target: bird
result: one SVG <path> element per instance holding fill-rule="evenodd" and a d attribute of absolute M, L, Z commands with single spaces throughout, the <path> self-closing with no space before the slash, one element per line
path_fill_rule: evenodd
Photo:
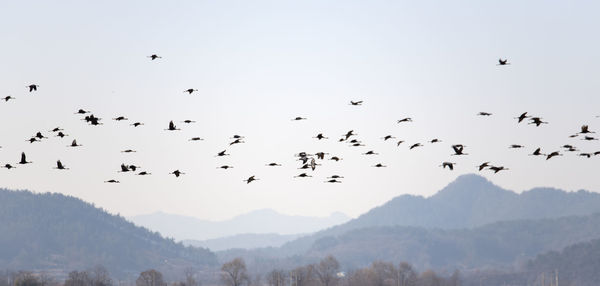
<path fill-rule="evenodd" d="M 66 168 L 59 159 L 56 163 L 57 165 L 58 166 L 54 169 L 63 170 L 67 170 L 70 168 Z"/>
<path fill-rule="evenodd" d="M 594 154 L 588 153 L 580 153 L 579 156 L 584 156 L 588 158 L 592 158 L 590 157 Z"/>
<path fill-rule="evenodd" d="M 593 141 L 598 140 L 600 139 L 590 136 L 586 136 L 580 140 L 584 140 L 587 141 Z"/>
<path fill-rule="evenodd" d="M 547 155 L 546 160 L 548 160 L 556 156 L 561 156 L 563 155 L 558 152 L 558 151 L 554 151 Z"/>
<path fill-rule="evenodd" d="M 352 136 L 357 135 L 359 134 L 355 134 L 353 130 L 348 131 L 345 135 L 341 135 L 345 137 L 345 140 L 347 140 Z"/>
<path fill-rule="evenodd" d="M 76 113 L 75 111 L 75 114 L 86 114 L 91 112 L 89 111 L 87 111 L 83 109 L 79 109 Z"/>
<path fill-rule="evenodd" d="M 378 155 L 378 153 L 374 152 L 376 151 L 371 150 L 365 153 L 362 154 L 364 155 Z"/>
<path fill-rule="evenodd" d="M 328 139 L 328 137 L 326 137 L 321 133 L 320 133 L 316 136 L 312 138 L 315 138 L 319 140 L 326 139 Z"/>
<path fill-rule="evenodd" d="M 380 163 L 377 164 L 372 167 L 380 168 L 383 167 L 387 167 L 387 166 Z"/>
<path fill-rule="evenodd" d="M 44 136 L 43 136 L 41 132 L 37 132 L 35 136 L 36 138 L 41 139 L 48 138 Z"/>
<path fill-rule="evenodd" d="M 412 118 L 408 117 L 404 118 L 396 121 L 398 122 L 396 123 L 408 122 L 412 122 Z"/>
<path fill-rule="evenodd" d="M 136 175 L 142 176 L 149 175 L 151 175 L 151 173 L 144 171 L 141 172 Z"/>
<path fill-rule="evenodd" d="M 357 147 L 362 146 L 366 146 L 366 145 L 359 143 L 355 143 L 350 146 Z"/>
<path fill-rule="evenodd" d="M 358 106 L 362 105 L 363 101 L 350 101 L 350 105 L 357 106 Z"/>
<path fill-rule="evenodd" d="M 397 138 L 391 135 L 387 135 L 381 138 L 382 139 L 385 141 L 390 140 L 388 139 L 393 139 Z"/>
<path fill-rule="evenodd" d="M 63 131 L 65 130 L 59 127 L 55 127 L 57 128 L 54 128 L 48 132 L 56 132 Z"/>
<path fill-rule="evenodd" d="M 193 137 L 188 140 L 190 141 L 202 141 L 205 140 L 199 137 Z"/>
<path fill-rule="evenodd" d="M 79 147 L 83 145 L 78 144 L 76 140 L 77 139 L 74 139 L 71 144 L 66 147 Z"/>
<path fill-rule="evenodd" d="M 503 170 L 508 170 L 510 169 L 503 167 L 505 166 L 491 166 L 487 169 L 494 171 L 494 173 L 497 173 Z"/>
<path fill-rule="evenodd" d="M 162 57 L 155 54 L 153 54 L 147 57 L 152 59 L 150 60 L 154 60 L 158 58 L 162 58 Z"/>
<path fill-rule="evenodd" d="M 455 164 L 457 163 L 448 162 L 444 162 L 440 165 L 439 165 L 440 167 L 444 168 L 448 167 L 451 171 L 452 169 L 453 171 L 454 165 Z"/>
<path fill-rule="evenodd" d="M 331 179 L 337 179 L 344 178 L 343 176 L 337 175 L 333 175 L 329 177 L 326 178 Z"/>
<path fill-rule="evenodd" d="M 116 121 L 128 120 L 129 119 L 123 116 L 119 116 L 115 118 L 112 119 Z"/>
<path fill-rule="evenodd" d="M 36 89 L 40 86 L 36 84 L 31 84 L 27 86 L 29 88 L 29 92 L 36 91 L 38 90 Z"/>
<path fill-rule="evenodd" d="M 171 122 L 170 120 L 168 129 L 165 129 L 165 130 L 169 131 L 182 130 L 178 128 L 177 128 L 175 124 L 174 124 L 172 120 Z"/>
<path fill-rule="evenodd" d="M 504 65 L 510 65 L 510 63 L 508 63 L 508 59 L 504 59 L 504 60 L 501 58 L 499 58 L 498 62 L 500 63 L 496 64 L 501 66 Z"/>
<path fill-rule="evenodd" d="M 10 164 L 6 164 L 3 166 L 2 167 L 11 170 L 9 169 L 15 168 L 17 167 L 15 167 Z"/>
<path fill-rule="evenodd" d="M 490 162 L 485 162 L 483 163 L 478 166 L 477 166 L 479 170 L 480 171 L 481 171 L 487 167 L 489 167 Z"/>
<path fill-rule="evenodd" d="M 32 162 L 26 160 L 26 155 L 23 151 L 21 154 L 21 159 L 19 163 L 19 164 L 23 164 L 21 165 L 32 163 Z"/>
<path fill-rule="evenodd" d="M 142 167 L 134 165 L 130 165 L 128 166 L 129 170 L 134 172 L 138 169 Z"/>
<path fill-rule="evenodd" d="M 451 146 L 455 153 L 451 155 L 468 155 L 468 154 L 463 152 L 465 146 L 461 144 L 456 144 Z"/>
<path fill-rule="evenodd" d="M 226 150 L 222 150 L 224 151 L 218 152 L 216 156 L 219 157 L 225 156 L 229 156 L 231 154 L 226 154 Z"/>
<path fill-rule="evenodd" d="M 337 161 L 344 160 L 341 158 L 336 156 L 332 156 L 329 160 L 333 160 L 337 162 Z"/>
<path fill-rule="evenodd" d="M 120 181 L 112 179 L 111 180 L 103 181 L 106 183 L 120 183 Z"/>
<path fill-rule="evenodd" d="M 307 120 L 307 118 L 301 117 L 296 117 L 291 120 L 294 121 Z"/>
<path fill-rule="evenodd" d="M 133 153 L 137 151 L 131 149 L 127 149 L 120 152 L 125 153 Z"/>
<path fill-rule="evenodd" d="M 218 168 L 227 170 L 228 169 L 233 168 L 233 166 L 225 165 L 221 166 L 216 168 Z"/>
<path fill-rule="evenodd" d="M 16 99 L 15 98 L 9 95 L 10 96 L 7 96 L 1 99 L 4 100 L 6 102 L 7 102 L 12 99 Z"/>
<path fill-rule="evenodd" d="M 130 171 L 129 166 L 126 166 L 128 165 L 122 163 L 120 166 L 120 169 L 122 169 L 118 172 L 128 172 Z"/>
<path fill-rule="evenodd" d="M 325 155 L 327 155 L 330 153 L 322 152 L 319 152 L 315 153 L 315 156 L 317 156 L 317 159 L 324 160 Z"/>
<path fill-rule="evenodd" d="M 244 136 L 235 134 L 236 135 L 234 135 L 229 139 L 242 139 L 246 138 Z"/>
<path fill-rule="evenodd" d="M 430 143 L 435 143 L 442 142 L 442 140 L 435 138 L 431 140 L 430 139 Z"/>
<path fill-rule="evenodd" d="M 342 183 L 342 182 L 335 179 L 332 179 L 325 181 L 325 183 Z"/>
<path fill-rule="evenodd" d="M 187 123 L 185 124 L 194 123 L 197 122 L 192 120 L 187 119 L 187 120 L 182 121 L 182 123 Z"/>
<path fill-rule="evenodd" d="M 480 112 L 476 114 L 479 116 L 491 116 L 492 114 L 493 113 L 484 112 Z"/>
<path fill-rule="evenodd" d="M 259 180 L 261 180 L 257 178 L 253 175 L 254 176 L 250 176 L 248 179 L 244 180 L 247 184 L 248 184 L 254 181 Z"/>
<path fill-rule="evenodd" d="M 589 126 L 587 125 L 582 125 L 581 127 L 581 131 L 578 133 L 581 134 L 595 133 L 596 132 L 590 131 L 589 130 Z"/>
<path fill-rule="evenodd" d="M 38 142 L 40 142 L 36 139 L 38 138 L 33 137 L 27 140 L 27 141 L 31 143 Z"/>
<path fill-rule="evenodd" d="M 541 148 L 537 148 L 532 154 L 528 154 L 531 156 L 545 156 L 545 154 L 541 153 Z"/>
<path fill-rule="evenodd" d="M 196 91 L 199 91 L 196 89 L 191 88 L 187 89 L 183 92 L 185 93 L 186 92 L 190 94 L 191 94 Z"/>
<path fill-rule="evenodd" d="M 525 119 L 531 117 L 526 114 L 529 112 L 525 112 L 523 113 L 519 116 L 514 118 L 517 119 L 518 119 L 518 123 L 522 122 Z"/>
<path fill-rule="evenodd" d="M 524 147 L 523 145 L 513 144 L 508 147 L 511 149 L 515 149 L 524 148 Z"/>
<path fill-rule="evenodd" d="M 397 142 L 397 146 L 401 146 L 399 145 L 403 143 L 406 141 L 402 140 L 400 140 Z"/>
<path fill-rule="evenodd" d="M 137 127 L 145 124 L 141 122 L 134 122 L 136 123 L 132 123 L 131 126 Z"/>
<path fill-rule="evenodd" d="M 302 178 L 309 177 L 313 177 L 305 173 L 301 173 L 301 174 L 294 176 L 294 178 L 298 178 L 298 177 Z"/>
<path fill-rule="evenodd" d="M 246 143 L 244 142 L 246 141 L 242 141 L 242 140 L 238 138 L 239 139 L 236 139 L 228 144 L 231 145 L 229 146 L 236 144 Z"/>
<path fill-rule="evenodd" d="M 273 167 L 277 166 L 281 166 L 282 165 L 274 162 L 271 163 L 265 165 L 268 166 Z"/>
<path fill-rule="evenodd" d="M 316 159 L 312 158 L 310 164 L 310 168 L 311 166 L 312 171 L 314 171 L 317 165 L 315 160 Z"/>
<path fill-rule="evenodd" d="M 420 143 L 416 143 L 412 145 L 408 148 L 411 150 L 417 147 L 421 147 L 424 146 Z"/>
<path fill-rule="evenodd" d="M 186 173 L 179 171 L 181 170 L 176 170 L 168 174 L 172 174 L 176 176 L 176 177 L 180 177 L 178 176 L 182 175 Z"/>
<path fill-rule="evenodd" d="M 528 124 L 535 124 L 537 128 L 538 127 L 542 124 L 548 124 L 548 122 L 542 121 L 542 118 L 538 117 L 534 117 L 530 118 L 531 122 Z"/>

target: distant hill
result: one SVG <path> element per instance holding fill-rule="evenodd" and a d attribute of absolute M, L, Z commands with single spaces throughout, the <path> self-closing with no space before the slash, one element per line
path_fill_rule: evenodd
<path fill-rule="evenodd" d="M 244 214 L 225 221 L 210 221 L 202 220 L 192 217 L 169 214 L 159 212 L 151 214 L 135 216 L 128 219 L 136 224 L 159 232 L 165 236 L 174 238 L 177 240 L 205 240 L 232 236 L 240 234 L 278 234 L 285 235 L 307 233 L 315 232 L 329 227 L 347 222 L 351 218 L 339 212 L 331 214 L 329 217 L 318 217 L 296 216 L 284 215 L 269 209 L 263 209 Z"/>
<path fill-rule="evenodd" d="M 187 266 L 211 266 L 217 263 L 215 255 L 206 249 L 187 247 L 126 221 L 123 217 L 111 214 L 79 199 L 59 194 L 36 194 L 26 191 L 11 191 L 0 189 L 0 269 L 55 270 L 68 271 L 104 265 L 114 277 L 134 276 L 149 268 L 157 268 L 167 272 L 171 269 L 181 269 Z"/>
<path fill-rule="evenodd" d="M 340 235 L 352 230 L 380 226 L 412 226 L 416 227 L 450 229 L 471 228 L 501 221 L 532 219 L 554 218 L 577 215 L 587 215 L 600 212 L 600 194 L 586 191 L 568 192 L 551 188 L 536 188 L 519 194 L 501 188 L 480 176 L 471 174 L 461 176 L 431 197 L 426 198 L 421 196 L 403 195 L 395 198 L 381 206 L 375 208 L 357 218 L 346 223 L 284 244 L 278 253 L 282 255 L 292 255 L 304 253 L 310 248 L 315 241 L 322 237 Z"/>
<path fill-rule="evenodd" d="M 250 249 L 270 247 L 279 247 L 285 243 L 303 236 L 302 234 L 281 235 L 277 234 L 241 234 L 232 236 L 201 241 L 195 240 L 186 240 L 182 241 L 183 244 L 198 247 L 208 248 L 212 251 L 219 251 L 236 248 L 239 249 Z"/>

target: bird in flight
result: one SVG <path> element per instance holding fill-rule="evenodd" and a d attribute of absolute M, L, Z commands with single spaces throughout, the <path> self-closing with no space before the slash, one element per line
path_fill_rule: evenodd
<path fill-rule="evenodd" d="M 525 119 L 531 117 L 526 114 L 529 112 L 525 112 L 523 113 L 519 116 L 514 119 L 518 119 L 518 123 L 522 122 Z"/>
<path fill-rule="evenodd" d="M 36 91 L 38 90 L 36 89 L 40 86 L 36 84 L 29 84 L 31 85 L 27 86 L 29 88 L 29 92 Z"/>
<path fill-rule="evenodd" d="M 307 120 L 307 118 L 301 117 L 296 117 L 291 120 L 294 121 Z"/>
<path fill-rule="evenodd" d="M 1 99 L 4 100 L 6 102 L 7 102 L 12 99 L 16 99 L 15 98 L 9 95 L 10 96 L 7 96 Z"/>
<path fill-rule="evenodd" d="M 350 105 L 357 106 L 358 106 L 362 105 L 363 101 L 350 101 Z"/>
<path fill-rule="evenodd" d="M 508 147 L 511 149 L 515 149 L 524 148 L 524 146 L 522 145 L 517 144 L 513 144 Z"/>
<path fill-rule="evenodd" d="M 76 140 L 77 139 L 74 139 L 71 144 L 66 147 L 79 147 L 83 145 L 78 144 Z"/>
<path fill-rule="evenodd" d="M 202 141 L 205 140 L 199 137 L 191 137 L 193 138 L 189 139 L 189 141 Z"/>
<path fill-rule="evenodd" d="M 387 167 L 387 166 L 380 163 L 377 164 L 372 167 L 380 168 L 385 167 Z"/>
<path fill-rule="evenodd" d="M 186 92 L 190 94 L 192 94 L 194 92 L 198 91 L 197 89 L 189 88 L 190 89 L 186 89 L 184 92 L 184 93 Z"/>
<path fill-rule="evenodd" d="M 172 174 L 176 176 L 176 177 L 180 177 L 178 176 L 182 175 L 186 173 L 179 171 L 181 170 L 176 170 L 168 174 Z"/>
<path fill-rule="evenodd" d="M 329 138 L 325 136 L 321 133 L 320 133 L 316 136 L 312 138 L 315 138 L 319 140 L 326 139 L 327 139 Z"/>
<path fill-rule="evenodd" d="M 485 162 L 481 164 L 482 165 L 477 166 L 479 170 L 480 171 L 481 171 L 486 168 L 490 166 L 490 164 L 489 166 L 490 162 Z"/>
<path fill-rule="evenodd" d="M 181 129 L 177 128 L 173 121 L 171 121 L 170 120 L 168 129 L 164 129 L 168 131 L 182 130 Z"/>
<path fill-rule="evenodd" d="M 294 176 L 294 178 L 298 178 L 298 177 L 300 178 L 313 177 L 305 173 L 301 173 L 301 174 Z"/>
<path fill-rule="evenodd" d="M 254 176 L 251 176 L 247 179 L 243 181 L 246 182 L 248 184 L 254 181 L 259 180 L 261 180 L 257 178 L 253 175 Z"/>
<path fill-rule="evenodd" d="M 385 141 L 390 140 L 388 139 L 393 139 L 397 138 L 391 135 L 387 135 L 381 138 L 382 139 Z"/>
<path fill-rule="evenodd" d="M 420 147 L 424 146 L 420 143 L 416 143 L 412 145 L 408 148 L 411 150 L 418 147 Z"/>
<path fill-rule="evenodd" d="M 158 58 L 162 58 L 162 57 L 155 54 L 153 54 L 147 57 L 152 59 L 150 60 L 154 60 Z"/>
<path fill-rule="evenodd" d="M 542 118 L 538 117 L 534 117 L 530 118 L 531 122 L 528 124 L 535 124 L 537 128 L 538 127 L 542 124 L 548 124 L 548 122 L 542 121 Z"/>
<path fill-rule="evenodd" d="M 282 165 L 274 162 L 271 163 L 265 165 L 268 166 L 273 167 L 277 166 L 281 166 Z"/>
<path fill-rule="evenodd" d="M 128 120 L 129 119 L 123 116 L 119 116 L 115 118 L 112 119 L 116 121 Z"/>
<path fill-rule="evenodd" d="M 504 170 L 508 170 L 510 169 L 503 167 L 505 166 L 490 166 L 489 169 L 490 170 L 494 171 L 494 173 L 497 173 Z"/>
<path fill-rule="evenodd" d="M 197 122 L 192 120 L 187 119 L 187 120 L 182 121 L 182 123 L 187 123 L 185 124 L 194 123 Z"/>
<path fill-rule="evenodd" d="M 335 179 L 332 179 L 325 181 L 325 183 L 342 183 L 342 182 Z"/>
<path fill-rule="evenodd" d="M 492 114 L 493 113 L 484 112 L 480 112 L 476 115 L 481 116 L 491 116 Z"/>
<path fill-rule="evenodd" d="M 556 156 L 561 156 L 563 155 L 558 152 L 558 151 L 554 151 L 547 155 L 546 160 L 548 160 Z"/>
<path fill-rule="evenodd" d="M 120 181 L 112 179 L 110 180 L 104 181 L 104 183 L 120 183 Z"/>
<path fill-rule="evenodd" d="M 402 118 L 404 119 L 397 120 L 397 123 L 408 122 L 412 122 L 412 118 L 408 117 L 406 118 Z"/>
<path fill-rule="evenodd" d="M 224 150 L 222 151 L 216 154 L 218 155 L 215 156 L 220 157 L 224 156 L 228 156 L 231 154 L 226 154 L 226 150 Z"/>
<path fill-rule="evenodd" d="M 66 168 L 59 159 L 56 163 L 57 167 L 55 167 L 55 169 L 62 170 L 67 170 L 70 168 Z"/>
<path fill-rule="evenodd" d="M 504 59 L 504 60 L 501 58 L 499 58 L 498 62 L 500 63 L 496 64 L 501 66 L 504 65 L 510 65 L 510 63 L 508 63 L 508 59 Z"/>
<path fill-rule="evenodd" d="M 32 163 L 32 162 L 26 160 L 26 155 L 23 151 L 21 155 L 21 159 L 19 163 L 19 164 L 23 164 L 21 165 Z"/>
<path fill-rule="evenodd" d="M 136 123 L 132 123 L 131 126 L 137 127 L 145 124 L 141 122 L 134 122 Z"/>
<path fill-rule="evenodd" d="M 463 153 L 464 148 L 465 146 L 461 144 L 454 144 L 456 145 L 452 145 L 452 149 L 453 149 L 455 153 L 451 155 L 468 155 L 467 153 Z"/>
<path fill-rule="evenodd" d="M 453 170 L 456 163 L 450 162 L 444 162 L 440 165 L 439 166 L 445 169 L 447 167 L 451 170 Z"/>

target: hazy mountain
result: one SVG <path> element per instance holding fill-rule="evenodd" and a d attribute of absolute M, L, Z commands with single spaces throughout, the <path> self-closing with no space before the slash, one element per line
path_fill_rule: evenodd
<path fill-rule="evenodd" d="M 273 234 L 241 234 L 232 236 L 213 239 L 200 241 L 198 240 L 186 240 L 182 241 L 183 244 L 198 247 L 208 248 L 212 251 L 219 251 L 236 248 L 239 249 L 250 249 L 270 247 L 279 247 L 285 243 L 303 236 L 302 234 L 281 235 L 271 233 Z"/>
<path fill-rule="evenodd" d="M 114 276 L 137 275 L 141 271 L 151 268 L 161 269 L 167 273 L 171 269 L 180 269 L 187 266 L 216 265 L 216 256 L 207 249 L 187 247 L 126 221 L 123 217 L 111 214 L 79 199 L 59 194 L 36 194 L 25 191 L 14 191 L 0 190 L 0 269 L 23 269 L 36 270 L 59 269 L 59 271 L 69 271 L 77 269 L 85 269 L 98 265 L 104 265 Z"/>
<path fill-rule="evenodd" d="M 568 192 L 551 188 L 537 188 L 518 194 L 514 192 L 500 188 L 481 176 L 472 174 L 461 176 L 431 197 L 404 195 L 395 198 L 381 206 L 375 208 L 357 218 L 346 223 L 284 244 L 280 250 L 281 255 L 291 255 L 303 253 L 318 239 L 326 236 L 339 235 L 352 230 L 368 227 L 383 226 L 408 226 L 449 229 L 470 228 L 500 221 L 531 219 L 553 218 L 576 215 L 587 215 L 600 212 L 600 194 L 581 190 L 577 192 Z"/>
<path fill-rule="evenodd" d="M 285 235 L 307 233 L 315 232 L 329 227 L 347 222 L 350 218 L 343 214 L 338 212 L 332 214 L 328 217 L 313 217 L 284 215 L 268 209 L 254 211 L 223 221 L 212 221 L 202 220 L 192 217 L 169 214 L 159 212 L 151 214 L 135 216 L 130 218 L 135 224 L 140 225 L 159 232 L 165 236 L 174 238 L 177 240 L 204 240 L 232 236 L 239 234 L 278 234 Z"/>

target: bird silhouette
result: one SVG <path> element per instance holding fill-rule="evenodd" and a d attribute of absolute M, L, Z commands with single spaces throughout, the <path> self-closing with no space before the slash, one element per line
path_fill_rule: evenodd
<path fill-rule="evenodd" d="M 36 139 L 38 138 L 33 137 L 27 140 L 27 141 L 31 143 L 29 144 L 36 142 L 40 142 Z"/>
<path fill-rule="evenodd" d="M 399 146 L 406 141 L 402 140 L 399 140 L 396 144 L 398 145 L 396 146 Z"/>
<path fill-rule="evenodd" d="M 21 154 L 21 158 L 19 164 L 23 164 L 21 165 L 32 163 L 32 162 L 26 160 L 26 155 L 23 151 Z"/>
<path fill-rule="evenodd" d="M 199 137 L 193 137 L 188 140 L 190 141 L 202 141 L 205 140 Z"/>
<path fill-rule="evenodd" d="M 420 147 L 424 146 L 420 143 L 416 143 L 412 145 L 408 148 L 411 150 L 418 147 Z"/>
<path fill-rule="evenodd" d="M 315 138 L 319 140 L 326 139 L 328 139 L 328 137 L 326 137 L 321 133 L 320 133 L 316 136 L 312 138 Z"/>
<path fill-rule="evenodd" d="M 582 125 L 581 128 L 581 132 L 580 130 L 579 134 L 585 134 L 594 133 L 596 132 L 590 131 L 589 130 L 589 126 L 587 125 Z"/>
<path fill-rule="evenodd" d="M 444 168 L 448 167 L 451 170 L 453 170 L 456 163 L 450 162 L 444 162 L 440 165 L 439 165 L 440 167 Z"/>
<path fill-rule="evenodd" d="M 106 183 L 120 183 L 120 181 L 112 179 L 111 180 L 103 181 Z"/>
<path fill-rule="evenodd" d="M 16 99 L 15 98 L 9 95 L 10 96 L 7 96 L 1 99 L 4 100 L 6 102 L 7 102 L 12 99 Z"/>
<path fill-rule="evenodd" d="M 485 162 L 483 163 L 478 166 L 477 166 L 479 170 L 480 171 L 481 171 L 486 168 L 490 166 L 490 164 L 489 166 L 490 162 Z"/>
<path fill-rule="evenodd" d="M 380 163 L 377 164 L 372 167 L 380 168 L 385 167 L 387 167 L 387 166 Z"/>
<path fill-rule="evenodd" d="M 404 119 L 397 120 L 397 123 L 408 122 L 412 122 L 412 118 L 408 117 L 406 118 L 402 118 Z"/>
<path fill-rule="evenodd" d="M 62 170 L 67 170 L 70 168 L 66 168 L 59 159 L 56 163 L 57 167 L 56 165 L 55 169 Z"/>
<path fill-rule="evenodd" d="M 518 119 L 518 123 L 522 122 L 524 119 L 532 117 L 527 115 L 528 112 L 525 112 L 523 113 L 519 116 L 514 119 Z"/>
<path fill-rule="evenodd" d="M 225 170 L 232 168 L 233 168 L 233 166 L 225 165 L 221 166 L 216 168 L 220 169 L 218 168 L 222 169 L 226 169 Z"/>
<path fill-rule="evenodd" d="M 128 166 L 129 170 L 134 172 L 138 169 L 142 167 L 134 165 L 130 165 Z"/>
<path fill-rule="evenodd" d="M 508 63 L 508 59 L 504 59 L 504 61 L 501 57 L 498 61 L 500 63 L 496 64 L 501 66 L 506 65 L 510 65 L 510 63 Z"/>
<path fill-rule="evenodd" d="M 335 179 L 332 179 L 325 181 L 325 183 L 342 183 L 342 182 Z"/>
<path fill-rule="evenodd" d="M 76 140 L 77 139 L 74 139 L 71 144 L 66 147 L 79 147 L 83 145 L 78 144 Z"/>
<path fill-rule="evenodd" d="M 218 152 L 216 156 L 219 157 L 225 156 L 229 156 L 231 154 L 226 154 L 226 150 L 222 150 L 224 151 Z"/>
<path fill-rule="evenodd" d="M 586 136 L 580 140 L 591 141 L 596 141 L 600 139 L 590 136 Z"/>
<path fill-rule="evenodd" d="M 125 153 L 133 153 L 137 151 L 131 149 L 127 149 L 120 152 Z"/>
<path fill-rule="evenodd" d="M 350 101 L 350 105 L 357 106 L 358 106 L 362 105 L 363 101 Z"/>
<path fill-rule="evenodd" d="M 429 141 L 431 143 L 437 143 L 442 142 L 442 140 L 435 138 Z"/>
<path fill-rule="evenodd" d="M 456 144 L 451 146 L 453 150 L 455 153 L 451 155 L 468 155 L 468 154 L 463 152 L 465 146 L 461 144 Z"/>
<path fill-rule="evenodd" d="M 87 111 L 83 109 L 79 109 L 76 113 L 75 111 L 75 114 L 86 114 L 91 112 L 89 111 Z"/>
<path fill-rule="evenodd" d="M 301 173 L 301 174 L 294 176 L 294 178 L 300 178 L 313 177 L 305 173 Z"/>
<path fill-rule="evenodd" d="M 548 160 L 556 156 L 564 156 L 557 151 L 554 151 L 547 155 L 546 160 Z"/>
<path fill-rule="evenodd" d="M 332 156 L 329 160 L 333 160 L 337 162 L 337 161 L 344 160 L 341 158 L 336 156 Z"/>
<path fill-rule="evenodd" d="M 393 139 L 397 138 L 391 135 L 387 135 L 381 138 L 382 139 L 385 141 L 390 140 L 388 139 Z"/>
<path fill-rule="evenodd" d="M 347 140 L 352 136 L 358 135 L 359 134 L 355 134 L 353 130 L 348 131 L 345 135 L 342 135 L 346 138 L 344 139 Z"/>
<path fill-rule="evenodd" d="M 31 84 L 27 86 L 29 88 L 29 92 L 36 91 L 38 90 L 36 89 L 40 86 L 36 84 Z"/>
<path fill-rule="evenodd" d="M 504 170 L 508 170 L 510 169 L 503 167 L 505 166 L 491 166 L 487 169 L 494 171 L 492 172 L 497 173 Z"/>
<path fill-rule="evenodd" d="M 265 165 L 268 166 L 273 167 L 277 166 L 281 166 L 282 165 L 274 162 L 271 163 Z"/>
<path fill-rule="evenodd" d="M 129 119 L 123 116 L 119 116 L 115 118 L 113 118 L 113 120 L 118 121 L 128 120 Z"/>
<path fill-rule="evenodd" d="M 173 122 L 172 120 L 171 122 L 170 120 L 168 129 L 164 129 L 168 131 L 171 131 L 182 130 L 176 127 L 176 126 Z"/>
<path fill-rule="evenodd" d="M 259 180 L 261 180 L 257 178 L 253 175 L 254 176 L 250 176 L 248 179 L 244 180 L 247 184 L 248 184 L 254 181 Z"/>
<path fill-rule="evenodd" d="M 542 124 L 548 124 L 548 122 L 542 121 L 542 118 L 538 117 L 533 117 L 529 119 L 531 120 L 531 122 L 527 124 L 535 124 L 537 128 L 538 127 Z"/>
<path fill-rule="evenodd" d="M 546 156 L 546 154 L 541 153 L 541 148 L 537 148 L 532 154 L 528 154 L 531 156 Z"/>
<path fill-rule="evenodd" d="M 142 176 L 149 175 L 151 175 L 151 173 L 144 171 L 141 172 L 136 175 Z"/>
<path fill-rule="evenodd" d="M 49 131 L 50 132 L 56 132 L 63 131 L 65 130 L 59 127 L 56 127 Z"/>
<path fill-rule="evenodd" d="M 524 147 L 523 145 L 513 144 L 508 147 L 511 149 L 515 149 L 524 148 Z"/>
<path fill-rule="evenodd" d="M 317 159 L 324 160 L 325 155 L 327 155 L 330 153 L 322 152 L 319 152 L 315 153 L 315 156 L 317 156 Z"/>
<path fill-rule="evenodd" d="M 39 139 L 44 139 L 48 137 L 43 136 L 41 132 L 37 132 L 35 136 L 35 137 Z"/>
<path fill-rule="evenodd" d="M 129 166 L 126 166 L 128 165 L 122 163 L 120 166 L 120 171 L 118 172 L 124 172 L 122 173 L 128 172 L 130 171 Z"/>
<path fill-rule="evenodd" d="M 228 144 L 231 145 L 229 146 L 236 144 L 246 143 L 244 142 L 246 141 L 242 141 L 242 140 L 238 138 L 239 139 L 236 139 Z"/>
<path fill-rule="evenodd" d="M 181 176 L 179 175 L 183 175 L 186 173 L 179 171 L 181 170 L 176 170 L 168 174 L 172 174 L 176 176 L 177 177 Z"/>
<path fill-rule="evenodd" d="M 155 54 L 151 54 L 153 55 L 148 56 L 149 59 L 150 57 L 152 61 L 159 58 L 163 58 L 162 57 Z"/>
<path fill-rule="evenodd" d="M 592 158 L 590 157 L 594 154 L 590 153 L 580 153 L 579 156 L 583 156 L 588 158 Z"/>
<path fill-rule="evenodd" d="M 15 167 L 10 164 L 6 164 L 3 166 L 1 167 L 4 168 L 11 170 L 9 169 L 15 168 L 17 167 Z"/>
<path fill-rule="evenodd" d="M 307 120 L 307 118 L 301 117 L 296 117 L 291 120 L 294 121 Z"/>
<path fill-rule="evenodd" d="M 182 123 L 190 124 L 191 123 L 196 123 L 196 121 L 190 120 L 189 119 L 187 120 L 182 121 Z"/>
<path fill-rule="evenodd" d="M 131 126 L 137 127 L 145 124 L 141 122 L 134 122 L 136 123 L 132 123 Z"/>
<path fill-rule="evenodd" d="M 191 88 L 189 89 L 187 89 L 183 92 L 185 93 L 186 92 L 190 94 L 193 94 L 191 93 L 195 92 L 199 90 Z"/>
<path fill-rule="evenodd" d="M 365 155 L 377 155 L 379 154 L 372 150 L 369 151 L 362 154 Z"/>
<path fill-rule="evenodd" d="M 333 175 L 329 177 L 326 178 L 329 179 L 337 179 L 344 178 L 343 176 L 337 175 Z"/>
<path fill-rule="evenodd" d="M 491 116 L 492 114 L 493 113 L 484 112 L 480 112 L 476 114 L 479 116 Z"/>

